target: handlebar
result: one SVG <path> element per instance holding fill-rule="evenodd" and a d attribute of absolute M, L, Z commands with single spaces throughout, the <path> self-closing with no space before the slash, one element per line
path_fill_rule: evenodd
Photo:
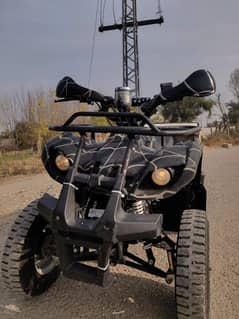
<path fill-rule="evenodd" d="M 132 98 L 132 106 L 140 106 L 145 115 L 148 116 L 152 114 L 158 105 L 180 100 L 187 96 L 196 96 L 201 97 L 208 96 L 215 93 L 216 87 L 215 81 L 211 73 L 205 70 L 199 70 L 194 72 L 185 80 L 177 86 L 173 87 L 172 83 L 165 83 L 161 84 L 161 93 L 155 95 L 152 99 L 148 98 Z M 105 96 L 98 92 L 79 85 L 70 77 L 64 77 L 58 84 L 56 90 L 56 96 L 64 100 L 79 100 L 86 103 L 99 102 L 101 105 L 103 111 L 107 111 L 110 106 L 114 106 L 114 98 L 107 96 Z"/>
<path fill-rule="evenodd" d="M 82 102 L 90 103 L 93 102 L 99 102 L 104 104 L 108 104 L 113 102 L 115 100 L 111 97 L 105 96 L 98 92 L 84 87 L 77 84 L 72 78 L 68 77 L 65 77 L 61 80 L 60 80 L 57 86 L 56 91 L 56 96 L 65 100 L 79 100 Z"/>

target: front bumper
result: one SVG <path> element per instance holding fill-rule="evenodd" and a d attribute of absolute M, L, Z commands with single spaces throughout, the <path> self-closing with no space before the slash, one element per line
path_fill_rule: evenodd
<path fill-rule="evenodd" d="M 113 246 L 121 242 L 140 241 L 140 240 L 149 241 L 158 238 L 162 231 L 162 223 L 163 225 L 162 215 L 158 214 L 139 215 L 127 213 L 122 209 L 121 202 L 121 192 L 113 190 L 102 217 L 95 219 L 89 219 L 77 218 L 75 214 L 75 191 L 69 184 L 65 184 L 58 200 L 48 194 L 44 194 L 39 201 L 38 206 L 41 216 L 51 225 L 54 235 L 56 243 L 57 251 L 63 273 L 67 277 L 78 280 L 97 284 L 101 286 L 106 286 L 111 282 L 109 268 L 111 251 Z M 74 246 L 97 250 L 97 263 L 96 267 L 89 266 L 75 260 L 74 255 Z"/>

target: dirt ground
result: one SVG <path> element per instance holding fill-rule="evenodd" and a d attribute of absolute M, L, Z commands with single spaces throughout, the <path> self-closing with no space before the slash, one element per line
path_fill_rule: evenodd
<path fill-rule="evenodd" d="M 3 288 L 0 279 L 0 319 L 8 319 L 12 318 L 21 319 L 26 318 L 37 319 L 41 318 L 48 319 L 54 318 L 63 319 L 115 318 L 156 319 L 168 319 L 175 318 L 174 293 L 173 285 L 167 286 L 163 280 L 134 270 L 128 269 L 123 266 L 119 266 L 113 270 L 115 279 L 112 288 L 105 289 L 69 280 L 61 277 L 47 293 L 34 299 L 17 301 Z M 234 147 L 230 149 L 205 149 L 204 170 L 206 174 L 206 184 L 208 191 L 208 215 L 210 223 L 211 293 L 211 319 L 239 319 L 239 174 L 239 147 Z M 10 226 L 16 215 L 16 211 L 26 206 L 28 202 L 38 197 L 45 191 L 57 193 L 60 187 L 45 174 L 8 178 L 0 180 L 0 254 Z"/>

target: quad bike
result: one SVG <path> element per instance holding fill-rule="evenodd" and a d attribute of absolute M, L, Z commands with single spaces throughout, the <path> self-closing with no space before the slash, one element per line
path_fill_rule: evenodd
<path fill-rule="evenodd" d="M 207 96 L 215 92 L 215 83 L 211 74 L 203 69 L 193 73 L 182 83 L 174 87 L 171 83 L 161 84 L 161 93 L 151 98 L 131 98 L 129 88 L 122 87 L 116 89 L 115 98 L 105 96 L 80 86 L 67 76 L 58 83 L 56 94 L 60 101 L 76 100 L 99 105 L 99 112 L 76 112 L 63 125 L 49 127 L 64 134 L 53 138 L 43 147 L 42 159 L 47 171 L 52 178 L 63 185 L 58 199 L 46 193 L 39 199 L 29 204 L 17 217 L 11 229 L 6 242 L 2 258 L 2 278 L 7 287 L 14 293 L 33 296 L 41 294 L 48 289 L 61 273 L 67 277 L 84 282 L 97 284 L 104 287 L 112 282 L 110 267 L 121 264 L 164 278 L 168 284 L 175 280 L 175 293 L 177 314 L 177 318 L 209 318 L 209 250 L 208 223 L 206 215 L 206 191 L 203 184 L 202 165 L 202 151 L 199 140 L 200 126 L 196 123 L 154 124 L 148 119 L 158 105 L 181 99 L 185 96 Z M 75 120 L 89 117 L 106 117 L 112 125 L 90 125 L 75 123 Z M 168 270 L 164 271 L 157 266 L 154 251 L 158 248 L 165 250 L 168 262 Z M 140 257 L 129 251 L 129 246 L 141 243 L 145 258 Z M 95 133 L 109 133 L 105 142 L 96 142 Z M 141 107 L 141 112 L 130 112 L 130 108 L 136 106 Z"/>

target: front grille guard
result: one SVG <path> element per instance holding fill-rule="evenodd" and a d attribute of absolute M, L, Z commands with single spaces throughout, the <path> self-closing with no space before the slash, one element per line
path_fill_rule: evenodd
<path fill-rule="evenodd" d="M 49 128 L 50 130 L 59 131 L 78 132 L 82 134 L 87 132 L 100 133 L 110 133 L 132 135 L 157 136 L 180 136 L 184 135 L 187 136 L 196 134 L 196 135 L 200 133 L 201 128 L 198 122 L 197 126 L 192 128 L 190 125 L 185 124 L 185 127 L 177 126 L 179 127 L 163 128 L 159 128 L 154 125 L 147 117 L 140 113 L 130 112 L 122 112 L 118 113 L 112 112 L 75 112 L 63 125 L 57 126 L 50 126 Z M 113 126 L 106 126 L 84 125 L 78 125 L 73 123 L 76 119 L 82 117 L 105 117 L 109 119 L 116 120 L 120 121 L 123 125 Z M 143 127 L 146 125 L 147 127 Z"/>

